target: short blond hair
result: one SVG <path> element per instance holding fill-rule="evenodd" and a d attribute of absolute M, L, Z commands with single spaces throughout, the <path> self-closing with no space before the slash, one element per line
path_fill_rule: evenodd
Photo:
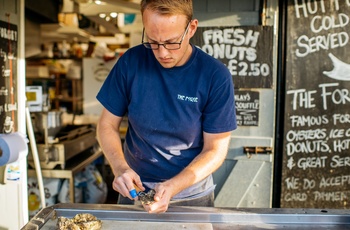
<path fill-rule="evenodd" d="M 187 18 L 188 22 L 192 20 L 193 14 L 193 7 L 192 0 L 142 0 L 141 3 L 141 11 L 142 15 L 143 13 L 146 9 L 149 9 L 160 14 L 167 15 L 185 15 Z"/>

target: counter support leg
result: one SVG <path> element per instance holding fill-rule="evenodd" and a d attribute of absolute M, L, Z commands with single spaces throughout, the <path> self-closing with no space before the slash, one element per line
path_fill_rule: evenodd
<path fill-rule="evenodd" d="M 74 183 L 74 179 L 73 172 L 70 176 L 69 181 L 69 191 L 70 201 L 71 203 L 75 203 L 75 192 Z"/>

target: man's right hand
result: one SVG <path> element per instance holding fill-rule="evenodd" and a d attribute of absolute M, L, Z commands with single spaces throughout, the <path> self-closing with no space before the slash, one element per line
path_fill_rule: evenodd
<path fill-rule="evenodd" d="M 127 197 L 132 200 L 134 199 L 137 200 L 137 197 L 133 198 L 130 193 L 131 190 L 135 189 L 135 185 L 143 191 L 145 190 L 145 189 L 142 184 L 141 180 L 138 174 L 133 170 L 129 168 L 123 172 L 118 176 L 115 176 L 112 186 L 114 190 L 124 197 Z"/>

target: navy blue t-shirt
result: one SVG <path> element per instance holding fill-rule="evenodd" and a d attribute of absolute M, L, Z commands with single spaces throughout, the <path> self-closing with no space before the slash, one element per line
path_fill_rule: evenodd
<path fill-rule="evenodd" d="M 183 66 L 171 68 L 163 68 L 155 58 L 152 50 L 146 49 L 142 44 L 130 49 L 122 55 L 106 79 L 98 94 L 97 98 L 106 109 L 113 114 L 121 117 L 127 114 L 129 124 L 124 144 L 124 150 L 125 158 L 130 167 L 138 173 L 142 181 L 149 182 L 160 182 L 173 177 L 189 164 L 201 152 L 203 145 L 203 132 L 212 133 L 228 132 L 236 129 L 235 105 L 234 100 L 234 89 L 231 75 L 227 68 L 219 61 L 208 55 L 194 45 L 192 54 L 188 62 Z"/>

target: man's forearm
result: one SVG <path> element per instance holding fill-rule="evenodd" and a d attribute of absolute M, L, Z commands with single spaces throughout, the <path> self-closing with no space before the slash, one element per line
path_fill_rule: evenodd
<path fill-rule="evenodd" d="M 120 135 L 117 126 L 110 125 L 109 123 L 102 121 L 98 123 L 97 128 L 97 138 L 101 148 L 106 158 L 109 163 L 114 174 L 116 175 L 120 174 L 117 172 L 124 168 L 128 167 L 124 157 Z"/>

